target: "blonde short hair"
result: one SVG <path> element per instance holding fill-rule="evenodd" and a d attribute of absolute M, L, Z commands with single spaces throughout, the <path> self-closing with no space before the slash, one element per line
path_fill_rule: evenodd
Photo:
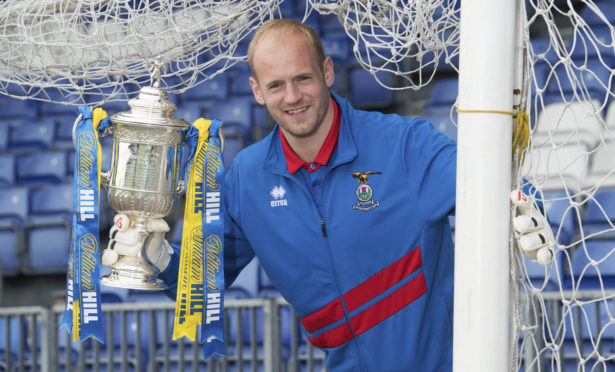
<path fill-rule="evenodd" d="M 256 77 L 253 65 L 253 59 L 255 50 L 258 43 L 268 34 L 273 31 L 286 30 L 293 32 L 302 33 L 313 47 L 315 52 L 315 56 L 319 62 L 320 68 L 324 71 L 323 63 L 325 58 L 321 41 L 316 31 L 310 26 L 293 19 L 271 19 L 263 24 L 256 32 L 249 45 L 248 50 L 248 62 L 253 75 Z"/>

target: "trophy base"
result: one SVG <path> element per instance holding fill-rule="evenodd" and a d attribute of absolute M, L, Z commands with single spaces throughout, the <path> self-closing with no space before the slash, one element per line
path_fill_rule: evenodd
<path fill-rule="evenodd" d="M 111 274 L 102 277 L 100 282 L 102 285 L 114 287 L 144 290 L 164 290 L 169 287 L 161 279 L 157 279 L 154 273 L 148 270 L 145 270 L 137 266 L 119 265 L 115 267 L 111 267 Z"/>

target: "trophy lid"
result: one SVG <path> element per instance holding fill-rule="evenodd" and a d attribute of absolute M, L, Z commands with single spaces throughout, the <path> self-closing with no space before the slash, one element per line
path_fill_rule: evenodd
<path fill-rule="evenodd" d="M 176 109 L 175 104 L 168 100 L 164 90 L 155 86 L 141 87 L 138 97 L 129 100 L 128 104 L 131 109 L 126 111 L 115 114 L 110 117 L 112 122 L 117 123 L 140 125 L 148 126 L 149 125 L 168 127 L 179 129 L 184 129 L 190 125 L 185 120 L 172 116 L 172 111 Z"/>

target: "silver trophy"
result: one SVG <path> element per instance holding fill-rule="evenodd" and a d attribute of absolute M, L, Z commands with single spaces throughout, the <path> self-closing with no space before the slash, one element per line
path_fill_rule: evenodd
<path fill-rule="evenodd" d="M 182 131 L 189 127 L 189 123 L 171 115 L 176 106 L 167 99 L 165 91 L 160 88 L 160 73 L 158 64 L 151 78 L 157 77 L 157 81 L 150 86 L 141 88 L 138 97 L 127 101 L 131 110 L 110 116 L 113 125 L 102 136 L 112 133 L 113 137 L 111 166 L 109 172 L 101 174 L 102 183 L 107 189 L 107 195 L 110 205 L 117 213 L 126 215 L 131 224 L 125 227 L 138 239 L 139 252 L 133 256 L 119 256 L 116 262 L 110 265 L 111 273 L 100 280 L 103 285 L 127 288 L 155 290 L 165 289 L 165 284 L 157 278 L 158 268 L 150 262 L 144 251 L 148 241 L 152 236 L 151 230 L 152 220 L 162 218 L 170 213 L 178 196 L 184 191 L 180 173 L 181 148 L 183 142 Z"/>

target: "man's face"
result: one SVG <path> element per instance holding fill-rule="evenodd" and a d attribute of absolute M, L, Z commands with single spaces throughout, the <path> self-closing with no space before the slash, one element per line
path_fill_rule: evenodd
<path fill-rule="evenodd" d="M 252 62 L 255 76 L 250 81 L 256 101 L 260 104 L 265 105 L 271 115 L 280 126 L 286 137 L 307 138 L 319 131 L 329 108 L 331 97 L 328 89 L 333 83 L 334 79 L 333 66 L 330 58 L 326 58 L 323 67 L 316 58 L 314 49 L 303 34 L 286 30 L 281 30 L 267 34 L 257 45 Z"/>

